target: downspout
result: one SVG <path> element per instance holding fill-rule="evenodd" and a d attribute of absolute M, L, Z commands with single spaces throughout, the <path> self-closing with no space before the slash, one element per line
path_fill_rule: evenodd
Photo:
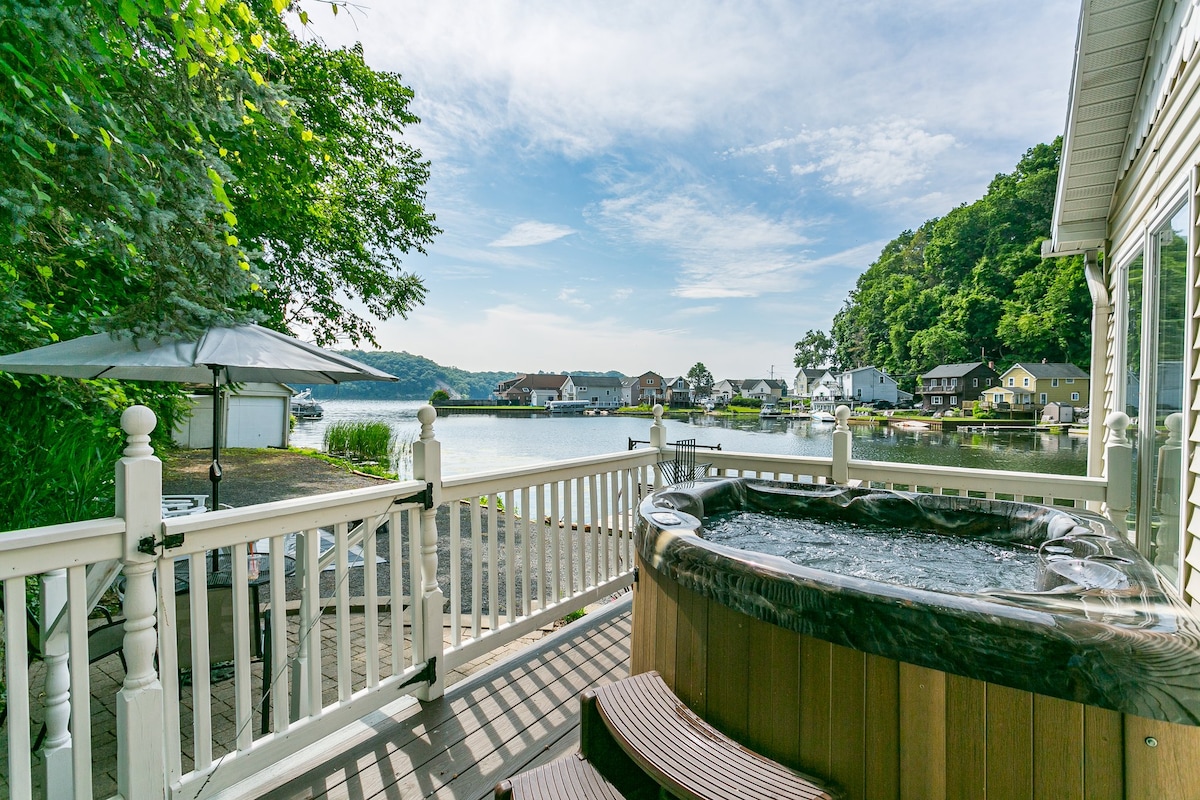
<path fill-rule="evenodd" d="M 1104 474 L 1104 420 L 1107 412 L 1114 409 L 1104 409 L 1105 372 L 1107 345 L 1113 310 L 1103 271 L 1099 264 L 1097 249 L 1088 249 L 1084 255 L 1085 276 L 1093 305 L 1091 325 L 1092 338 L 1090 367 L 1088 452 L 1087 469 L 1088 476 L 1099 477 Z"/>

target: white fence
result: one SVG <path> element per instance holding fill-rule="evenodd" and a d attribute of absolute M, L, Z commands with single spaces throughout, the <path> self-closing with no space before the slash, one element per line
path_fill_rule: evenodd
<path fill-rule="evenodd" d="M 658 408 L 646 449 L 443 479 L 432 407 L 422 408 L 412 481 L 244 508 L 162 519 L 161 466 L 148 444 L 155 418 L 147 409 L 134 407 L 121 418 L 130 443 L 117 467 L 117 518 L 0 534 L 0 577 L 3 581 L 6 712 L 3 770 L 10 797 L 92 798 L 113 793 L 98 776 L 105 761 L 117 763 L 115 791 L 125 798 L 192 798 L 213 796 L 407 693 L 430 699 L 441 694 L 445 672 L 631 584 L 633 526 L 638 502 L 663 479 L 659 462 L 672 456 Z M 1101 508 L 1122 526 L 1129 499 L 1128 449 L 1120 416 L 1110 422 L 1107 479 L 942 468 L 851 460 L 847 412 L 840 410 L 832 456 L 828 460 L 712 451 L 704 457 L 715 473 L 828 483 L 853 481 L 923 491 L 1020 498 Z M 117 740 L 104 753 L 93 750 L 91 664 L 99 628 L 87 615 L 117 570 L 122 596 L 124 678 L 112 701 Z M 230 709 L 216 698 L 210 664 L 220 662 L 232 681 Z M 40 609 L 27 626 L 27 589 L 39 586 Z M 44 746 L 35 759 L 31 731 L 45 721 Z M 41 684 L 31 686 L 28 653 L 36 653 Z"/>

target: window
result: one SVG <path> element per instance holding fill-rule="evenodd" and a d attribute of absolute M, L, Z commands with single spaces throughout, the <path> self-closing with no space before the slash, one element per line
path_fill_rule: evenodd
<path fill-rule="evenodd" d="M 972 378 L 972 388 L 977 388 L 979 385 L 979 380 L 976 376 L 976 378 Z"/>
<path fill-rule="evenodd" d="M 1071 398 L 1072 402 L 1079 401 L 1081 395 L 1077 392 L 1072 392 L 1071 394 Z"/>
<path fill-rule="evenodd" d="M 1075 380 L 1076 379 L 1070 378 L 1065 379 L 1065 380 L 1068 385 L 1074 384 Z"/>
<path fill-rule="evenodd" d="M 884 383 L 884 376 L 881 375 L 879 379 L 879 383 L 882 384 Z"/>
<path fill-rule="evenodd" d="M 1146 236 L 1142 246 L 1124 266 L 1124 315 L 1126 319 L 1125 360 L 1125 411 L 1141 422 L 1136 431 L 1133 499 L 1130 512 L 1131 534 L 1140 551 L 1177 587 L 1181 582 L 1182 523 L 1180 510 L 1183 503 L 1182 422 L 1183 406 L 1187 283 L 1186 279 L 1188 214 L 1186 204 L 1180 204 Z"/>
<path fill-rule="evenodd" d="M 958 382 L 956 378 L 951 378 L 950 381 L 950 385 L 952 388 L 957 387 Z"/>
<path fill-rule="evenodd" d="M 1051 382 L 1052 389 L 1053 388 L 1058 388 L 1059 384 L 1059 379 L 1057 378 L 1053 378 Z"/>
<path fill-rule="evenodd" d="M 940 395 L 936 395 L 930 398 L 930 400 L 932 405 L 941 405 L 943 399 Z"/>
<path fill-rule="evenodd" d="M 990 377 L 985 379 L 985 386 L 989 388 L 992 384 L 992 380 Z"/>
<path fill-rule="evenodd" d="M 1044 392 L 1039 394 L 1039 404 L 1043 406 L 1047 404 L 1047 393 Z"/>
<path fill-rule="evenodd" d="M 1030 379 L 1028 377 L 1024 377 L 1022 385 L 1025 387 L 1029 387 L 1030 383 Z"/>
<path fill-rule="evenodd" d="M 1011 377 L 1010 377 L 1007 384 L 1010 388 L 1015 386 L 1015 378 Z"/>
<path fill-rule="evenodd" d="M 588 391 L 587 387 L 585 386 L 580 386 L 578 387 L 577 388 L 577 392 L 584 392 Z"/>
<path fill-rule="evenodd" d="M 952 405 L 956 405 L 958 404 L 958 400 L 957 396 L 951 395 L 949 398 L 949 404 Z"/>

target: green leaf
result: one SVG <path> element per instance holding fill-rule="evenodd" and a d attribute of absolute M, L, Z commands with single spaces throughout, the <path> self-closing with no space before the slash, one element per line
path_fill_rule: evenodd
<path fill-rule="evenodd" d="M 128 26 L 132 28 L 136 28 L 138 24 L 139 16 L 137 5 L 131 0 L 120 0 L 118 8 L 118 13 Z"/>

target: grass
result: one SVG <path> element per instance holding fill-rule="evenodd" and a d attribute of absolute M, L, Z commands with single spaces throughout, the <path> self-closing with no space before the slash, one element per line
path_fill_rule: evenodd
<path fill-rule="evenodd" d="M 324 449 L 331 455 L 348 460 L 358 465 L 379 465 L 386 469 L 391 469 L 392 452 L 396 437 L 391 427 L 386 423 L 375 421 L 340 421 L 332 424 L 327 428 L 324 437 Z"/>

